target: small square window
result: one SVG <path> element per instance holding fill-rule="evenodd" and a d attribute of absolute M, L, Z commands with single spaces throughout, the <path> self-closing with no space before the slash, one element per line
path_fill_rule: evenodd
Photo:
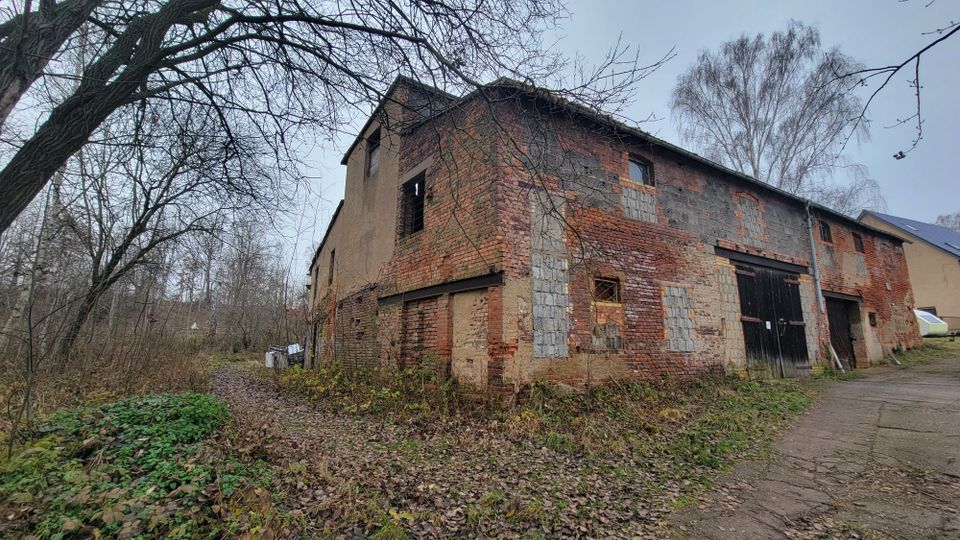
<path fill-rule="evenodd" d="M 649 163 L 633 158 L 629 159 L 629 170 L 630 180 L 640 184 L 653 186 L 654 182 Z"/>
<path fill-rule="evenodd" d="M 380 131 L 379 129 L 367 138 L 367 165 L 366 176 L 369 177 L 375 175 L 379 167 L 381 138 Z"/>
<path fill-rule="evenodd" d="M 863 239 L 861 235 L 857 233 L 852 234 L 855 250 L 860 253 L 865 253 Z"/>
<path fill-rule="evenodd" d="M 877 318 L 877 314 L 874 312 L 869 312 L 868 315 L 869 323 L 871 327 L 876 327 L 878 324 Z"/>
<path fill-rule="evenodd" d="M 820 221 L 820 233 L 821 239 L 825 242 L 833 243 L 831 228 L 829 224 L 823 221 Z"/>
<path fill-rule="evenodd" d="M 599 278 L 594 278 L 594 300 L 600 302 L 620 303 L 619 288 L 619 280 L 615 279 Z"/>
<path fill-rule="evenodd" d="M 401 236 L 409 235 L 424 229 L 425 175 L 422 173 L 415 178 L 402 186 L 401 227 Z"/>

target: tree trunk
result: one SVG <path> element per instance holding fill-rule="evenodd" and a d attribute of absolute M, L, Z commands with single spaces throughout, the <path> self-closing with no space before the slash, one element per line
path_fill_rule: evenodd
<path fill-rule="evenodd" d="M 135 19 L 100 57 L 84 71 L 83 79 L 75 92 L 54 109 L 30 139 L 24 143 L 0 173 L 0 235 L 4 232 L 61 166 L 87 142 L 90 136 L 110 114 L 128 102 L 133 94 L 145 86 L 147 78 L 163 60 L 159 52 L 164 45 L 163 37 L 172 25 L 190 11 L 204 9 L 212 0 L 195 0 L 191 2 L 179 0 L 166 4 L 159 12 Z"/>
<path fill-rule="evenodd" d="M 70 358 L 70 354 L 84 324 L 96 305 L 101 293 L 98 286 L 94 285 L 88 291 L 80 304 L 78 311 L 61 339 L 58 351 L 58 357 L 60 361 L 60 372 L 64 371 L 69 363 Z"/>
<path fill-rule="evenodd" d="M 84 22 L 101 0 L 67 0 L 57 5 L 52 2 L 41 1 L 39 11 L 23 13 L 2 25 L 3 35 L 0 48 L 0 126 L 4 123 L 9 114 L 23 95 L 40 75 L 51 57 L 55 55 L 62 45 Z"/>
<path fill-rule="evenodd" d="M 28 305 L 32 299 L 32 291 L 37 281 L 41 280 L 45 272 L 47 247 L 54 235 L 53 221 L 60 207 L 59 195 L 60 191 L 59 174 L 50 193 L 50 198 L 44 207 L 33 255 L 29 271 L 25 273 L 23 282 L 19 285 L 16 299 L 0 333 L 0 352 L 5 352 L 12 338 L 19 336 Z"/>

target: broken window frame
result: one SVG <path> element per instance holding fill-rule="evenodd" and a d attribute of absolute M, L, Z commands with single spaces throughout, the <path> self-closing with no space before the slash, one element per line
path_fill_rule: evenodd
<path fill-rule="evenodd" d="M 595 302 L 601 302 L 619 304 L 621 303 L 620 282 L 619 278 L 593 277 L 593 298 Z"/>
<path fill-rule="evenodd" d="M 862 235 L 856 233 L 852 233 L 853 240 L 855 251 L 859 253 L 865 253 L 865 248 L 863 239 Z"/>
<path fill-rule="evenodd" d="M 820 236 L 822 241 L 828 243 L 833 243 L 832 230 L 829 224 L 825 221 L 821 220 L 819 223 L 820 227 Z"/>
<path fill-rule="evenodd" d="M 378 129 L 367 138 L 366 163 L 366 177 L 368 178 L 374 175 L 378 172 L 380 159 L 381 135 L 380 129 Z"/>
<path fill-rule="evenodd" d="M 405 183 L 401 187 L 401 219 L 400 236 L 404 237 L 412 235 L 424 229 L 425 199 L 426 201 L 426 178 L 425 173 L 420 173 L 412 179 Z"/>
<path fill-rule="evenodd" d="M 332 285 L 334 277 L 335 265 L 335 256 L 336 252 L 335 248 L 331 249 L 329 263 L 329 270 L 328 274 L 327 285 Z"/>
<path fill-rule="evenodd" d="M 653 173 L 653 168 L 650 162 L 641 158 L 634 156 L 629 156 L 628 172 L 628 176 L 631 181 L 638 184 L 654 187 L 656 186 Z M 640 178 L 634 177 L 634 170 L 635 166 L 638 171 L 641 171 Z"/>

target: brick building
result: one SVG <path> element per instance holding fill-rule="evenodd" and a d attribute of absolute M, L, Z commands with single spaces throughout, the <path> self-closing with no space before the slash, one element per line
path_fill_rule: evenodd
<path fill-rule="evenodd" d="M 347 169 L 345 194 L 312 261 L 310 299 L 315 325 L 310 349 L 313 362 L 335 362 L 346 367 L 430 367 L 467 383 L 515 390 L 538 378 L 586 385 L 609 378 L 642 378 L 725 369 L 761 376 L 799 376 L 830 360 L 830 344 L 848 365 L 867 366 L 893 348 L 912 347 L 919 342 L 901 239 L 776 189 L 609 118 L 506 79 L 459 98 L 402 78 L 396 81 L 344 157 Z"/>

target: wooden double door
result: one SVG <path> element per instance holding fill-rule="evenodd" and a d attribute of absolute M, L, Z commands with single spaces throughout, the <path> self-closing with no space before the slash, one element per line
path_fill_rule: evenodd
<path fill-rule="evenodd" d="M 790 272 L 759 266 L 736 263 L 736 270 L 748 372 L 754 377 L 795 377 L 809 375 L 810 363 L 806 341 L 806 327 L 802 310 L 798 275 Z"/>

